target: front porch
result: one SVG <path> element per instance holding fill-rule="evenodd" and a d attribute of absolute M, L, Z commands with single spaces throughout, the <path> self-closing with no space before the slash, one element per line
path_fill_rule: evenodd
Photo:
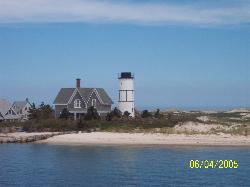
<path fill-rule="evenodd" d="M 75 120 L 77 120 L 84 119 L 84 118 L 87 113 L 87 111 L 69 111 L 70 115 L 71 118 Z M 111 111 L 98 111 L 98 113 L 101 118 L 105 118 L 107 114 L 108 113 Z"/>

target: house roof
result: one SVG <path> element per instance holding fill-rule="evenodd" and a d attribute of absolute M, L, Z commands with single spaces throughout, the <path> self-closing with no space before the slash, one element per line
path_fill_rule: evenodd
<path fill-rule="evenodd" d="M 15 112 L 19 111 L 24 108 L 27 103 L 28 103 L 30 102 L 26 99 L 25 101 L 15 101 L 12 106 L 12 107 L 15 111 Z"/>
<path fill-rule="evenodd" d="M 2 114 L 0 112 L 0 120 L 4 119 Z"/>
<path fill-rule="evenodd" d="M 59 92 L 57 96 L 54 101 L 54 104 L 67 104 L 75 89 L 76 88 L 62 88 Z"/>
<path fill-rule="evenodd" d="M 6 115 L 5 114 L 4 119 L 9 120 L 16 119 L 20 119 L 20 116 L 16 114 L 12 114 L 10 115 Z"/>
<path fill-rule="evenodd" d="M 78 89 L 80 93 L 80 94 L 85 102 L 87 102 L 92 93 L 94 89 L 92 88 L 78 88 Z"/>
<path fill-rule="evenodd" d="M 10 104 L 7 100 L 3 99 L 0 99 L 0 112 L 2 115 L 3 117 L 11 107 L 11 102 Z"/>
<path fill-rule="evenodd" d="M 96 89 L 100 96 L 103 102 L 109 104 L 113 104 L 113 102 L 109 96 L 103 88 L 98 88 Z"/>
<path fill-rule="evenodd" d="M 112 100 L 111 99 L 103 88 L 78 88 L 79 92 L 81 96 L 86 103 L 93 92 L 95 90 L 97 91 L 103 103 L 103 104 L 107 104 L 109 105 L 113 104 Z M 55 100 L 54 99 L 54 104 L 67 104 L 75 90 L 77 89 L 75 88 L 62 88 L 59 92 Z"/>
<path fill-rule="evenodd" d="M 13 104 L 13 106 L 17 106 L 15 107 L 22 109 L 27 103 L 27 101 L 15 101 Z"/>

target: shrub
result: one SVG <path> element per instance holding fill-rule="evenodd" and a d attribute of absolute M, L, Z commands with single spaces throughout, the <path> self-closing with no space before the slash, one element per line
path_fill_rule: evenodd
<path fill-rule="evenodd" d="M 82 120 L 81 118 L 77 123 L 77 130 L 82 130 L 86 129 L 86 125 L 85 124 Z"/>
<path fill-rule="evenodd" d="M 160 109 L 157 109 L 157 110 L 154 115 L 155 118 L 162 118 L 164 116 L 160 113 Z"/>
<path fill-rule="evenodd" d="M 61 113 L 59 118 L 64 119 L 68 120 L 67 119 L 69 118 L 70 114 L 68 110 L 66 109 L 68 108 L 64 108 Z"/>
<path fill-rule="evenodd" d="M 131 113 L 127 111 L 125 111 L 123 115 L 123 116 L 128 117 L 129 117 Z"/>
<path fill-rule="evenodd" d="M 30 120 L 22 123 L 23 130 L 29 132 L 42 132 L 49 131 L 47 132 L 65 131 L 75 131 L 77 130 L 77 126 L 75 121 L 66 120 L 58 119 L 43 119 L 41 120 Z"/>
<path fill-rule="evenodd" d="M 89 107 L 87 113 L 84 117 L 84 119 L 87 120 L 100 119 L 100 116 L 97 111 L 96 108 L 95 109 L 92 105 L 90 108 Z"/>
<path fill-rule="evenodd" d="M 143 110 L 142 114 L 141 115 L 142 118 L 145 118 L 152 117 L 152 114 L 147 110 Z"/>
<path fill-rule="evenodd" d="M 122 116 L 122 112 L 116 107 L 115 106 L 114 110 L 107 114 L 106 119 L 108 121 L 110 121 L 114 118 L 121 118 Z"/>
<path fill-rule="evenodd" d="M 106 115 L 106 119 L 107 121 L 111 121 L 112 120 L 112 116 L 111 112 Z"/>
<path fill-rule="evenodd" d="M 40 106 L 37 108 L 36 109 L 34 102 L 32 105 L 29 111 L 29 119 L 48 119 L 53 117 L 53 112 L 54 112 L 53 108 L 49 105 L 48 104 L 44 104 L 44 102 L 42 102 Z"/>
<path fill-rule="evenodd" d="M 112 117 L 122 118 L 120 117 L 122 117 L 122 113 L 116 106 L 112 112 L 111 111 Z"/>

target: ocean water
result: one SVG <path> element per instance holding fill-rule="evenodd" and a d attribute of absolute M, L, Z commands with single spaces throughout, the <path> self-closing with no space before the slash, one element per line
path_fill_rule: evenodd
<path fill-rule="evenodd" d="M 65 186 L 160 186 L 190 186 L 194 187 L 199 186 L 250 186 L 250 148 L 244 147 L 212 147 L 152 146 L 138 147 L 140 146 L 64 146 L 37 144 L 4 144 L 0 146 L 0 187 L 9 186 L 56 186 L 60 187 Z M 191 169 L 188 162 L 192 159 L 197 159 L 202 160 L 211 159 L 216 160 L 220 159 L 237 160 L 239 165 L 238 169 Z"/>

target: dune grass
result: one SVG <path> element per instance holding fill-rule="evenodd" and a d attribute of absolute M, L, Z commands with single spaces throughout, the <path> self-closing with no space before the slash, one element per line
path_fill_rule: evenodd
<path fill-rule="evenodd" d="M 16 129 L 23 130 L 27 132 L 57 132 L 80 131 L 91 131 L 120 132 L 127 132 L 131 133 L 135 132 L 154 133 L 163 133 L 170 134 L 179 133 L 190 134 L 190 135 L 199 133 L 204 134 L 204 132 L 186 131 L 177 131 L 173 128 L 176 124 L 181 125 L 187 122 L 193 122 L 206 125 L 213 124 L 217 124 L 221 125 L 226 128 L 220 129 L 213 129 L 205 134 L 216 134 L 221 132 L 239 135 L 250 135 L 250 119 L 235 120 L 230 119 L 234 117 L 241 119 L 241 113 L 218 113 L 212 114 L 198 113 L 186 113 L 182 112 L 178 113 L 169 112 L 165 112 L 161 118 L 153 118 L 155 117 L 143 118 L 140 117 L 132 118 L 125 117 L 121 118 L 113 118 L 110 122 L 104 119 L 94 120 L 78 120 L 78 121 L 58 119 L 51 118 L 47 119 L 31 120 L 24 122 L 20 122 L 0 123 L 0 132 L 7 129 L 11 132 Z M 196 119 L 200 116 L 208 116 L 210 120 L 204 122 L 199 119 Z"/>

